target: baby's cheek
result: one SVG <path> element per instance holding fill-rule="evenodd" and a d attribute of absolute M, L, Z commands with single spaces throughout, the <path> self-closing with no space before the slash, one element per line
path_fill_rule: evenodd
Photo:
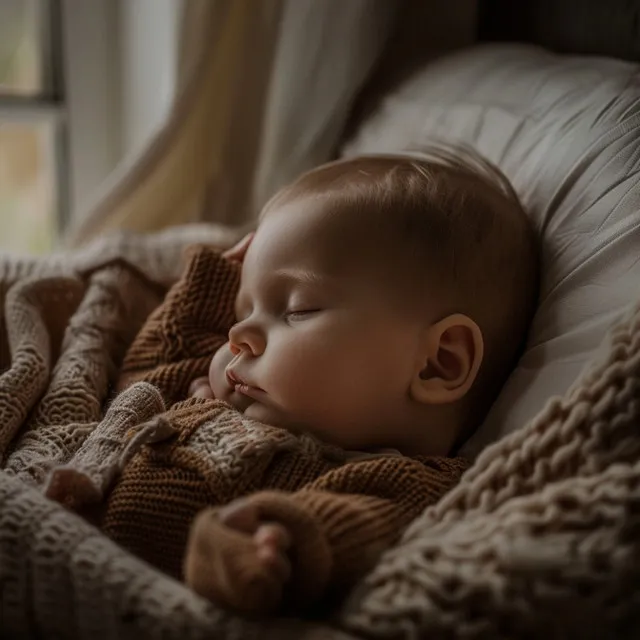
<path fill-rule="evenodd" d="M 229 391 L 226 375 L 226 368 L 233 358 L 233 355 L 230 350 L 228 341 L 217 350 L 212 359 L 209 370 L 209 382 L 214 394 L 215 398 L 221 398 L 225 393 Z"/>
<path fill-rule="evenodd" d="M 291 404 L 303 407 L 321 405 L 325 402 L 327 392 L 331 392 L 336 383 L 336 378 L 340 379 L 344 355 L 333 349 L 331 343 L 327 340 L 317 340 L 292 342 L 281 352 L 281 356 L 276 364 L 278 371 L 278 385 Z"/>

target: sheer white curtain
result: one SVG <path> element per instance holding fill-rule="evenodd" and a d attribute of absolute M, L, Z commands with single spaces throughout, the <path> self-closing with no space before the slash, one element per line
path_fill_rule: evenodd
<path fill-rule="evenodd" d="M 395 25 L 395 19 L 403 2 L 380 0 L 185 0 L 180 31 L 180 56 L 176 97 L 165 125 L 138 156 L 124 163 L 115 173 L 95 206 L 85 213 L 70 234 L 69 244 L 78 244 L 111 229 L 149 231 L 190 221 L 210 221 L 236 226 L 251 224 L 263 202 L 282 184 L 300 172 L 331 157 L 341 137 L 351 106 L 379 57 Z"/>

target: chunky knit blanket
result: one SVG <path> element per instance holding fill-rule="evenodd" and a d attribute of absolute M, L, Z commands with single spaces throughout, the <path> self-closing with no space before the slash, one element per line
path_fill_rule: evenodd
<path fill-rule="evenodd" d="M 121 549 L 91 524 L 91 513 L 74 514 L 75 500 L 90 504 L 112 483 L 122 462 L 144 441 L 164 438 L 162 423 L 151 419 L 165 410 L 166 400 L 155 385 L 143 382 L 129 386 L 112 400 L 125 354 L 138 331 L 182 272 L 184 248 L 195 241 L 224 246 L 233 238 L 221 229 L 186 228 L 148 237 L 114 236 L 77 252 L 40 259 L 0 258 L 0 636 L 11 638 L 270 638 L 386 638 L 447 637 L 465 638 L 594 637 L 640 637 L 640 308 L 634 308 L 610 333 L 593 365 L 564 397 L 552 400 L 530 424 L 486 450 L 453 490 L 422 514 L 329 620 L 249 620 L 228 614 L 190 592 L 187 588 Z M 90 482 L 62 488 L 51 479 L 73 459 L 96 471 Z"/>

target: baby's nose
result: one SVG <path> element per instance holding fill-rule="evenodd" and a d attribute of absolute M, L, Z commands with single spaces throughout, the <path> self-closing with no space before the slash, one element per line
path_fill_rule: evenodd
<path fill-rule="evenodd" d="M 248 319 L 234 325 L 229 332 L 229 346 L 232 353 L 236 355 L 244 351 L 255 357 L 261 355 L 264 351 L 266 347 L 266 340 L 263 332 L 260 328 L 257 323 Z"/>

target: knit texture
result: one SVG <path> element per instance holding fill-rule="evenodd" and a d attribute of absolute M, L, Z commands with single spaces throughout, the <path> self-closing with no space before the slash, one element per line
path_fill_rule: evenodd
<path fill-rule="evenodd" d="M 0 627 L 4 638 L 101 638 L 303 638 L 314 639 L 432 637 L 489 638 L 573 637 L 578 638 L 636 638 L 640 631 L 640 308 L 633 309 L 612 331 L 589 369 L 566 396 L 551 401 L 531 423 L 486 450 L 453 490 L 415 519 L 399 542 L 384 555 L 329 624 L 277 620 L 254 622 L 226 613 L 119 546 L 91 524 L 44 494 L 80 509 L 110 493 L 114 480 L 131 470 L 136 460 L 183 436 L 174 425 L 156 418 L 168 410 L 162 390 L 143 381 L 126 387 L 116 401 L 104 404 L 117 382 L 119 366 L 140 327 L 181 273 L 183 247 L 195 241 L 216 243 L 215 231 L 179 229 L 146 238 L 120 236 L 105 239 L 83 251 L 42 259 L 0 258 L 0 479 Z M 248 463 L 236 466 L 233 456 L 223 459 L 242 477 Z M 193 446 L 198 429 L 185 446 Z"/>
<path fill-rule="evenodd" d="M 118 390 L 122 389 L 135 381 L 144 380 L 159 388 L 169 404 L 185 398 L 190 383 L 197 377 L 207 374 L 212 354 L 227 340 L 228 331 L 234 321 L 234 303 L 240 277 L 240 268 L 238 264 L 222 259 L 216 252 L 205 246 L 192 246 L 187 253 L 187 266 L 179 283 L 170 290 L 164 302 L 154 311 L 129 349 L 124 360 L 118 382 Z"/>
<path fill-rule="evenodd" d="M 198 512 L 206 506 L 218 506 L 248 495 L 248 501 L 256 505 L 264 521 L 274 520 L 287 526 L 293 538 L 295 563 L 290 591 L 284 602 L 289 610 L 314 604 L 328 592 L 338 596 L 355 583 L 427 505 L 432 504 L 458 481 L 467 464 L 459 459 L 417 459 L 385 455 L 349 460 L 348 454 L 325 446 L 306 436 L 295 436 L 283 430 L 244 419 L 241 414 L 219 401 L 192 399 L 175 405 L 159 419 L 173 428 L 178 435 L 165 442 L 147 446 L 125 467 L 108 500 L 102 528 L 110 537 L 145 560 L 177 578 L 181 578 L 189 528 Z M 247 602 L 239 580 L 232 587 L 235 594 L 217 591 L 217 600 L 254 614 L 271 609 L 255 597 L 253 608 Z M 235 561 L 235 570 L 251 573 L 256 560 L 250 553 L 241 554 L 242 542 L 235 550 L 229 547 L 231 541 L 227 536 L 226 544 Z M 225 534 L 216 526 L 202 535 L 210 538 L 212 553 L 218 554 L 216 536 Z M 206 557 L 201 557 L 203 572 L 220 582 L 217 570 Z"/>
<path fill-rule="evenodd" d="M 266 520 L 278 520 L 293 536 L 294 571 L 283 603 L 291 611 L 310 606 L 328 595 L 341 595 L 365 573 L 422 510 L 445 494 L 459 479 L 467 464 L 462 460 L 431 459 L 413 460 L 397 455 L 382 455 L 350 462 L 346 453 L 280 429 L 250 421 L 221 401 L 192 399 L 179 402 L 157 418 L 169 440 L 148 445 L 125 466 L 105 506 L 102 529 L 119 544 L 178 579 L 184 578 L 183 567 L 189 529 L 200 509 L 224 505 L 247 494 Z M 135 380 L 154 384 L 169 405 L 185 397 L 190 381 L 207 372 L 213 351 L 223 343 L 234 320 L 233 304 L 239 283 L 239 267 L 205 246 L 191 248 L 185 272 L 138 334 L 125 358 L 118 386 L 124 389 Z M 268 613 L 278 610 L 271 585 L 256 586 L 259 563 L 239 535 L 231 536 L 219 526 L 212 525 L 209 531 L 202 529 L 191 548 L 189 581 L 201 593 L 215 595 L 215 601 L 248 613 Z M 225 568 L 229 556 L 233 556 L 233 571 Z M 250 582 L 253 596 L 247 599 Z"/>

